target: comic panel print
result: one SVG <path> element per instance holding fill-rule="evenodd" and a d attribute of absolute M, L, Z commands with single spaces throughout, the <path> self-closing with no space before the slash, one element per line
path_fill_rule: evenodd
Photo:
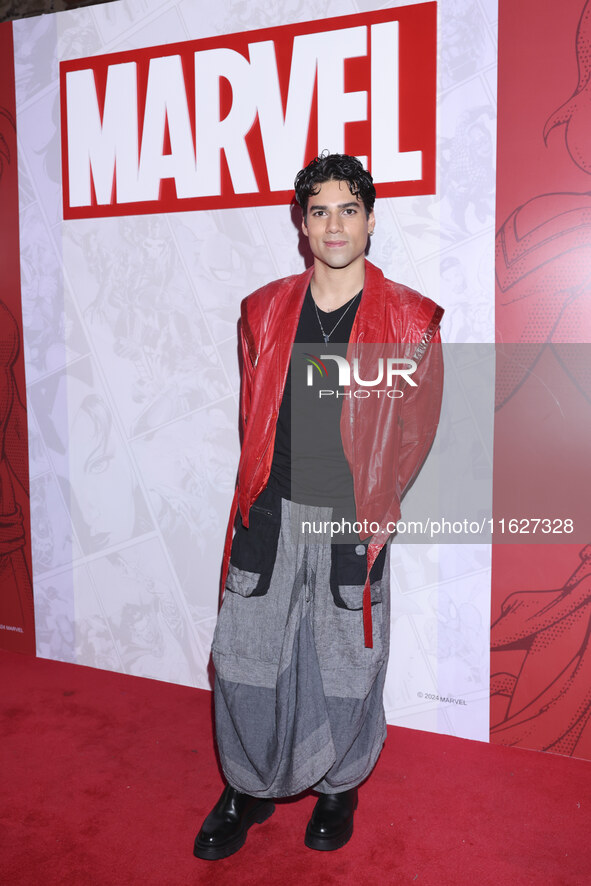
<path fill-rule="evenodd" d="M 84 554 L 91 554 L 126 542 L 149 531 L 153 528 L 143 492 L 131 459 L 114 418 L 112 409 L 91 358 L 84 358 L 63 371 L 52 374 L 29 388 L 29 398 L 50 460 L 63 504 L 69 515 L 74 536 Z"/>
<path fill-rule="evenodd" d="M 390 666 L 384 696 L 387 721 L 402 726 L 485 741 L 488 737 L 489 670 L 488 651 L 489 617 L 489 597 L 486 579 L 489 575 L 490 557 L 488 545 L 394 545 L 392 551 L 391 646 L 397 652 Z"/>
<path fill-rule="evenodd" d="M 101 219 L 66 224 L 64 231 L 64 260 L 73 280 L 74 299 L 94 347 L 128 437 L 134 437 L 208 404 L 229 393 L 230 385 L 212 338 L 212 331 L 196 298 L 195 283 L 177 246 L 166 217 L 161 215 L 116 219 Z"/>
<path fill-rule="evenodd" d="M 499 134 L 496 249 L 497 407 L 495 426 L 495 516 L 534 514 L 541 500 L 549 518 L 577 518 L 577 511 L 588 511 L 588 442 L 591 431 L 591 303 L 590 299 L 591 219 L 591 120 L 587 112 L 591 66 L 591 2 L 566 0 L 558 15 L 539 15 L 539 5 L 531 0 L 518 4 L 501 0 L 499 22 Z M 496 545 L 493 550 L 491 661 L 491 741 L 591 758 L 591 646 L 589 642 L 591 551 L 586 544 L 541 544 L 526 544 L 539 539 L 523 536 L 519 545 Z"/>
<path fill-rule="evenodd" d="M 198 644 L 188 612 L 175 593 L 174 580 L 160 544 L 151 540 L 106 555 L 89 563 L 87 569 L 96 590 L 95 612 L 89 611 L 85 619 L 86 643 L 92 635 L 94 642 L 87 646 L 85 654 L 89 656 L 111 652 L 120 663 L 120 668 L 124 673 L 196 686 L 200 675 L 206 668 L 209 649 Z"/>
<path fill-rule="evenodd" d="M 223 540 L 219 531 L 227 519 L 227 502 L 233 491 L 238 451 L 238 435 L 235 423 L 235 400 L 228 398 L 198 413 L 179 420 L 133 442 L 132 449 L 137 467 L 148 494 L 151 507 L 194 622 L 215 616 L 217 609 L 217 593 Z"/>

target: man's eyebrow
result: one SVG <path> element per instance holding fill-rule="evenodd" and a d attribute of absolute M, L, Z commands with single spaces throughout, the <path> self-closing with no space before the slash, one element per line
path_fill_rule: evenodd
<path fill-rule="evenodd" d="M 337 204 L 337 208 L 341 209 L 353 207 L 357 207 L 361 204 L 357 201 L 350 201 L 350 202 L 339 204 Z M 318 209 L 325 210 L 329 208 L 328 205 L 324 205 L 312 203 L 309 205 L 309 209 Z"/>

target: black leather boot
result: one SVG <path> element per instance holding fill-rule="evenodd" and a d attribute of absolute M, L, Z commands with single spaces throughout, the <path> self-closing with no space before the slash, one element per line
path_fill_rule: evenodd
<path fill-rule="evenodd" d="M 307 826 L 305 838 L 305 845 L 312 849 L 323 851 L 329 851 L 338 849 L 345 845 L 351 837 L 353 832 L 353 820 L 358 801 L 357 787 L 341 793 L 320 795 Z"/>
<path fill-rule="evenodd" d="M 274 802 L 265 798 L 256 798 L 238 791 L 227 785 L 218 801 L 204 822 L 195 840 L 194 855 L 200 859 L 215 860 L 224 858 L 238 851 L 244 845 L 249 827 L 255 822 L 261 823 L 271 816 L 275 809 Z"/>

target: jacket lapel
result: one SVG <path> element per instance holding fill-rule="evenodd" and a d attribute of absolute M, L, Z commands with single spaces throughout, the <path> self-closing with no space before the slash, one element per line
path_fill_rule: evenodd
<path fill-rule="evenodd" d="M 275 296 L 276 306 L 273 327 L 273 333 L 275 345 L 274 352 L 274 358 L 277 362 L 277 385 L 275 392 L 276 408 L 278 412 L 286 381 L 291 358 L 292 348 L 296 333 L 302 306 L 313 271 L 313 266 L 297 277 Z"/>
<path fill-rule="evenodd" d="M 351 335 L 350 342 L 373 342 L 377 343 L 384 342 L 386 309 L 384 293 L 384 275 L 378 268 L 366 260 L 365 265 L 365 276 L 363 293 L 353 326 Z"/>

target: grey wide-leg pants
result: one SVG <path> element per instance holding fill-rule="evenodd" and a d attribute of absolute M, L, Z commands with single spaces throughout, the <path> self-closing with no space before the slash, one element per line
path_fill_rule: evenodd
<path fill-rule="evenodd" d="M 233 567 L 215 630 L 212 650 L 215 669 L 215 702 L 217 743 L 225 777 L 234 788 L 257 797 L 289 796 L 312 787 L 322 793 L 337 793 L 359 785 L 373 769 L 385 740 L 386 728 L 382 697 L 388 657 L 389 629 L 389 555 L 379 585 L 372 585 L 373 649 L 365 648 L 362 612 L 362 585 L 341 589 L 350 609 L 337 606 L 330 589 L 331 545 L 317 535 L 296 531 L 298 526 L 330 520 L 331 509 L 301 505 L 282 499 L 281 524 L 276 558 L 268 591 L 262 596 L 249 596 L 258 576 L 246 572 L 240 575 Z M 362 545 L 353 550 L 363 555 Z"/>

